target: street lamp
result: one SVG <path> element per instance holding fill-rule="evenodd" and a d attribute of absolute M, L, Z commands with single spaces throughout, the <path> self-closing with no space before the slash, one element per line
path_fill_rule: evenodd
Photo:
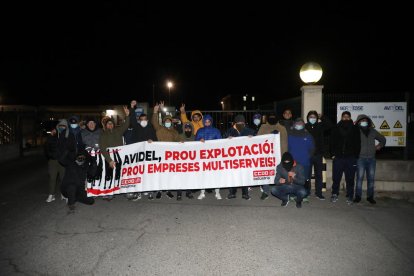
<path fill-rule="evenodd" d="M 300 77 L 303 82 L 307 84 L 317 83 L 321 78 L 323 72 L 321 67 L 318 63 L 314 62 L 307 62 L 301 67 L 300 72 Z"/>
<path fill-rule="evenodd" d="M 167 81 L 167 85 L 169 94 L 169 98 L 168 105 L 171 106 L 170 97 L 170 93 L 172 86 L 173 88 L 173 83 L 171 81 Z"/>

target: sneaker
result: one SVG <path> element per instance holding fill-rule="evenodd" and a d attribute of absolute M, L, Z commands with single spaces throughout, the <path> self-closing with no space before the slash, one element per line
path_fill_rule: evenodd
<path fill-rule="evenodd" d="M 200 193 L 200 194 L 197 199 L 200 200 L 204 199 L 205 198 L 205 194 L 204 193 Z"/>
<path fill-rule="evenodd" d="M 367 197 L 367 201 L 371 203 L 372 204 L 376 204 L 376 202 L 373 197 L 369 197 L 368 199 Z"/>
<path fill-rule="evenodd" d="M 358 196 L 357 195 L 353 201 L 355 203 L 359 203 L 361 201 L 361 197 Z"/>
<path fill-rule="evenodd" d="M 127 192 L 126 197 L 128 200 L 133 200 L 135 198 L 135 194 L 133 193 L 128 193 Z"/>
<path fill-rule="evenodd" d="M 148 196 L 148 200 L 153 200 L 154 198 L 152 193 L 151 192 Z"/>
<path fill-rule="evenodd" d="M 296 201 L 296 196 L 289 196 L 289 201 L 294 202 L 292 201 Z"/>
<path fill-rule="evenodd" d="M 243 195 L 242 194 L 242 198 L 246 200 L 251 200 L 251 197 L 247 194 Z"/>
<path fill-rule="evenodd" d="M 309 203 L 309 199 L 310 198 L 306 197 L 305 198 L 304 197 L 302 201 L 306 203 Z"/>
<path fill-rule="evenodd" d="M 287 206 L 289 202 L 289 200 L 283 200 L 281 204 L 282 207 L 287 207 Z"/>
<path fill-rule="evenodd" d="M 336 202 L 338 201 L 338 195 L 334 194 L 332 194 L 331 198 L 331 202 L 335 203 Z"/>
<path fill-rule="evenodd" d="M 263 194 L 263 189 L 261 185 L 260 187 L 260 192 L 262 192 Z"/>
<path fill-rule="evenodd" d="M 157 191 L 156 198 L 157 199 L 161 199 L 162 195 L 163 194 L 159 191 L 158 193 Z"/>
<path fill-rule="evenodd" d="M 235 199 L 236 197 L 236 195 L 234 194 L 227 194 L 229 195 L 225 198 L 228 199 Z"/>
<path fill-rule="evenodd" d="M 61 195 L 61 200 L 64 200 L 67 205 L 68 202 L 68 198 L 64 197 L 62 193 Z"/>
<path fill-rule="evenodd" d="M 248 187 L 248 191 L 251 191 L 252 189 L 252 187 Z"/>
<path fill-rule="evenodd" d="M 186 195 L 188 199 L 193 199 L 194 197 L 192 193 L 190 192 L 191 193 L 187 193 Z"/>
<path fill-rule="evenodd" d="M 302 202 L 296 202 L 296 207 L 298 208 L 302 208 Z"/>
<path fill-rule="evenodd" d="M 222 198 L 220 194 L 221 193 L 216 193 L 215 196 L 217 200 L 221 200 Z"/>
<path fill-rule="evenodd" d="M 353 203 L 353 199 L 351 198 L 347 198 L 346 202 L 348 205 L 352 205 Z"/>
<path fill-rule="evenodd" d="M 70 211 L 74 211 L 75 209 L 75 205 L 73 204 L 69 205 L 68 206 L 68 207 Z"/>
<path fill-rule="evenodd" d="M 141 193 L 135 193 L 133 199 L 131 200 L 136 201 L 140 200 L 142 196 Z"/>
<path fill-rule="evenodd" d="M 46 200 L 47 203 L 49 203 L 55 200 L 55 196 L 51 194 L 50 194 Z"/>
<path fill-rule="evenodd" d="M 169 190 L 166 194 L 169 199 L 175 198 L 174 197 L 174 196 Z"/>
<path fill-rule="evenodd" d="M 325 200 L 325 197 L 321 194 L 319 195 L 315 195 L 317 199 L 321 200 L 321 201 Z"/>
<path fill-rule="evenodd" d="M 181 195 L 177 195 L 177 201 L 181 201 L 182 200 L 182 196 Z"/>
<path fill-rule="evenodd" d="M 267 193 L 263 192 L 262 193 L 262 194 L 260 198 L 261 200 L 265 200 L 268 199 L 269 195 Z"/>

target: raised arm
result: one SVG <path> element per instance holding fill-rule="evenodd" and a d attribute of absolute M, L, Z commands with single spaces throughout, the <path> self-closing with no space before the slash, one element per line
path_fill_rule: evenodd
<path fill-rule="evenodd" d="M 153 116 L 152 114 L 151 122 L 153 126 L 156 131 L 160 129 L 161 127 L 159 123 L 158 116 L 159 109 L 160 107 L 158 103 L 157 102 L 153 109 Z"/>
<path fill-rule="evenodd" d="M 183 125 L 187 122 L 189 122 L 188 118 L 186 114 L 185 108 L 185 104 L 182 104 L 180 108 L 180 117 Z"/>

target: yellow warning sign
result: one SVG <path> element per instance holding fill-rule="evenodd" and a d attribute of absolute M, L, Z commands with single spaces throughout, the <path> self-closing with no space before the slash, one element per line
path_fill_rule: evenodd
<path fill-rule="evenodd" d="M 390 129 L 390 128 L 386 120 L 384 120 L 381 125 L 380 128 L 381 129 Z"/>
<path fill-rule="evenodd" d="M 380 131 L 380 134 L 384 136 L 391 136 L 392 132 L 390 131 Z"/>
<path fill-rule="evenodd" d="M 375 128 L 377 127 L 375 125 L 372 121 L 372 127 Z"/>
<path fill-rule="evenodd" d="M 394 128 L 402 128 L 402 125 L 398 119 L 394 125 Z"/>
<path fill-rule="evenodd" d="M 393 135 L 391 136 L 398 136 L 396 137 L 400 136 L 404 136 L 404 131 L 393 131 L 392 133 Z"/>
<path fill-rule="evenodd" d="M 404 146 L 405 144 L 404 139 L 405 141 L 404 137 L 398 137 L 398 145 L 400 146 Z"/>

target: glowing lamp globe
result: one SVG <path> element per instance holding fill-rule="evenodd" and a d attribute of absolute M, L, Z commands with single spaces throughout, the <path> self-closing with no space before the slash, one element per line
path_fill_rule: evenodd
<path fill-rule="evenodd" d="M 318 63 L 312 62 L 308 62 L 301 67 L 300 72 L 300 77 L 303 82 L 307 84 L 310 84 L 318 82 L 321 78 L 323 72 L 321 67 Z"/>

